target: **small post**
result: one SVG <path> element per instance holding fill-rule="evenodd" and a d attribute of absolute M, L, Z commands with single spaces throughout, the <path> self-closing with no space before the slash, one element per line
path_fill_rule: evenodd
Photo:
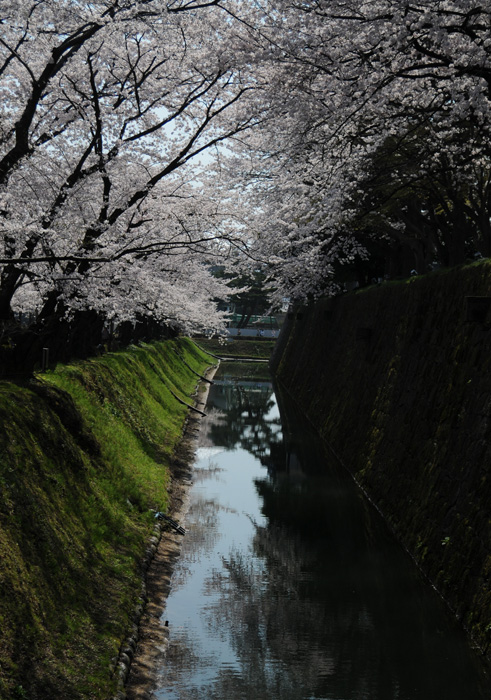
<path fill-rule="evenodd" d="M 49 348 L 43 348 L 42 351 L 42 370 L 43 372 L 47 370 L 49 365 Z"/>

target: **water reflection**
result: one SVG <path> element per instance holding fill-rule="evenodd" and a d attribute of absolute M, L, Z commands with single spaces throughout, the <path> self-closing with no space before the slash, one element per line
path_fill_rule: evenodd
<path fill-rule="evenodd" d="M 256 457 L 264 464 L 269 460 L 272 444 L 281 444 L 281 423 L 270 381 L 250 380 L 242 380 L 226 375 L 216 380 L 210 391 L 208 402 L 209 419 L 204 429 L 210 444 L 222 446 L 229 450 L 240 447 Z"/>
<path fill-rule="evenodd" d="M 165 618 L 171 621 L 170 647 L 155 697 L 170 700 L 240 698 L 246 700 L 397 700 L 483 700 L 489 696 L 489 684 L 465 643 L 460 629 L 450 621 L 437 596 L 421 582 L 411 563 L 395 544 L 381 521 L 344 472 L 329 461 L 297 414 L 282 399 L 283 441 L 279 413 L 270 383 L 254 378 L 245 382 L 218 379 L 213 388 L 197 456 L 196 473 L 181 560 L 173 578 Z"/>

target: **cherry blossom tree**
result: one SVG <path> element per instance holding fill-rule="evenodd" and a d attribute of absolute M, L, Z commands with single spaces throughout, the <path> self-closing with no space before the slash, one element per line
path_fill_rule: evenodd
<path fill-rule="evenodd" d="M 366 265 L 385 250 L 407 249 L 424 267 L 435 258 L 452 265 L 473 250 L 489 255 L 490 17 L 490 3 L 473 4 L 467 0 L 428 0 L 412 3 L 393 0 L 265 0 L 98 0 L 89 3 L 72 0 L 0 1 L 2 24 L 0 45 L 0 319 L 7 324 L 13 311 L 37 307 L 40 324 L 90 311 L 105 319 L 135 320 L 146 316 L 187 329 L 220 325 L 208 302 L 227 293 L 208 273 L 216 261 L 268 271 L 279 297 L 305 298 L 336 291 L 346 269 Z"/>
<path fill-rule="evenodd" d="M 269 129 L 269 139 L 252 134 L 237 142 L 237 154 L 246 147 L 251 166 L 245 176 L 256 198 L 251 226 L 257 233 L 256 254 L 271 261 L 279 292 L 299 299 L 334 290 L 335 270 L 367 258 L 375 245 L 393 247 L 396 240 L 426 248 L 449 265 L 463 261 L 470 248 L 488 254 L 489 206 L 488 202 L 490 114 L 491 43 L 489 37 L 491 6 L 487 3 L 473 3 L 466 0 L 426 0 L 422 2 L 330 0 L 272 1 L 263 6 L 264 13 L 254 39 L 270 62 L 269 101 L 280 122 Z M 367 197 L 376 168 L 382 169 L 394 166 L 394 161 L 382 163 L 381 156 L 401 143 L 400 157 L 413 133 L 419 133 L 418 159 L 412 167 L 395 171 L 391 211 L 380 208 L 377 224 L 386 217 L 382 228 L 366 217 L 366 204 L 374 206 L 382 191 L 378 185 L 377 197 Z M 409 189 L 413 184 L 411 206 L 395 197 L 395 187 Z M 230 169 L 238 170 L 239 158 Z"/>
<path fill-rule="evenodd" d="M 231 212 L 203 191 L 197 160 L 207 151 L 262 121 L 255 81 L 244 60 L 240 29 L 217 0 L 181 2 L 154 0 L 77 2 L 73 0 L 1 1 L 2 33 L 0 40 L 0 202 L 0 318 L 8 322 L 13 310 L 36 305 L 41 322 L 87 309 L 123 319 L 146 313 L 188 329 L 203 325 L 205 316 L 212 327 L 221 321 L 203 306 L 218 295 L 217 284 L 207 273 L 216 256 L 239 244 L 230 224 Z"/>

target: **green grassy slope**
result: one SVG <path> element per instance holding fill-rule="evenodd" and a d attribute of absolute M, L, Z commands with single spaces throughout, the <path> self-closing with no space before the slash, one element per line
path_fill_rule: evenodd
<path fill-rule="evenodd" d="M 166 510 L 169 463 L 180 438 L 187 410 L 170 392 L 189 402 L 198 381 L 196 374 L 212 363 L 211 358 L 183 338 L 115 353 L 45 373 L 23 386 L 0 382 L 0 626 L 0 699 L 108 699 L 117 683 L 110 670 L 131 623 L 131 615 L 140 592 L 141 562 L 155 519 L 151 509 Z"/>

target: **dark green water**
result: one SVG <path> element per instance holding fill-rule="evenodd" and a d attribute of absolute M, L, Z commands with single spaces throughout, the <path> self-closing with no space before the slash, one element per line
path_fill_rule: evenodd
<path fill-rule="evenodd" d="M 170 621 L 170 642 L 154 698 L 172 700 L 489 700 L 491 683 L 483 673 L 479 661 L 436 593 L 421 579 L 409 557 L 396 544 L 377 513 L 369 505 L 344 470 L 328 459 L 313 435 L 283 398 L 281 402 L 281 417 L 271 384 L 250 367 L 245 381 L 232 375 L 238 368 L 223 366 L 209 397 L 208 416 L 202 427 L 182 554 L 174 575 L 164 618 Z"/>

